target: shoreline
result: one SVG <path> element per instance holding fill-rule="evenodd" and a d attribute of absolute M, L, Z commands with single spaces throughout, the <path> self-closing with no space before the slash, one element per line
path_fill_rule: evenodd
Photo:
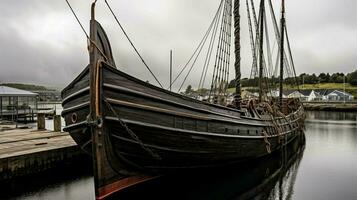
<path fill-rule="evenodd" d="M 355 103 L 345 103 L 347 104 L 341 103 L 333 103 L 327 102 L 329 103 L 304 103 L 304 106 L 305 110 L 310 111 L 330 111 L 347 112 L 357 112 L 357 104 Z"/>

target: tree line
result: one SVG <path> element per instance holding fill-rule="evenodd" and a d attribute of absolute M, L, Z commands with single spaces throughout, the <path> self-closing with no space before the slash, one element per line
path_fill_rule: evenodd
<path fill-rule="evenodd" d="M 0 84 L 0 86 L 5 86 L 14 88 L 23 90 L 32 91 L 54 91 L 54 90 L 46 88 L 47 87 L 42 86 L 29 84 L 15 83 L 2 83 L 4 84 Z"/>
<path fill-rule="evenodd" d="M 313 84 L 326 83 L 343 83 L 345 82 L 350 84 L 353 86 L 357 86 L 357 70 L 353 72 L 348 74 L 340 73 L 335 73 L 331 74 L 327 73 L 320 73 L 319 75 L 313 74 L 308 74 L 304 73 L 295 78 L 290 78 L 292 77 L 286 78 L 284 80 L 284 84 L 291 85 Z M 242 87 L 253 87 L 258 85 L 258 78 L 251 79 L 245 78 L 241 80 Z M 278 84 L 279 82 L 279 78 L 271 77 L 273 78 L 268 78 L 267 81 L 272 84 Z M 235 87 L 235 80 L 232 80 L 229 84 L 229 88 L 231 88 Z"/>

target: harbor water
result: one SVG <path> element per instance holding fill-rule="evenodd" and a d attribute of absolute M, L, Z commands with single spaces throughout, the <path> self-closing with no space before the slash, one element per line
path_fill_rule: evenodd
<path fill-rule="evenodd" d="M 122 193 L 117 199 L 152 199 L 264 199 L 275 200 L 279 199 L 316 200 L 357 199 L 357 113 L 319 112 L 308 112 L 306 124 L 306 145 L 304 149 L 300 150 L 298 155 L 285 154 L 289 157 L 282 160 L 279 154 L 275 157 L 280 162 L 271 162 L 271 160 L 262 160 L 250 166 L 239 166 L 239 168 L 221 169 L 182 175 L 169 175 L 130 189 Z M 71 163 L 43 174 L 23 178 L 1 186 L 0 199 L 26 199 L 31 200 L 44 199 L 59 200 L 65 199 L 69 200 L 94 199 L 94 186 L 90 159 L 75 164 Z"/>

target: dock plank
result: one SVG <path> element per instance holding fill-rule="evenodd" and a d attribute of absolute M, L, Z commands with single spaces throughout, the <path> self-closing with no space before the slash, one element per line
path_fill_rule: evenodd
<path fill-rule="evenodd" d="M 0 159 L 5 158 L 24 155 L 33 153 L 37 153 L 43 151 L 47 151 L 55 149 L 64 148 L 74 146 L 76 146 L 76 144 L 73 140 L 69 135 L 65 135 L 67 136 L 58 137 L 47 139 L 36 139 L 25 141 L 15 142 L 3 144 L 0 144 Z"/>
<path fill-rule="evenodd" d="M 16 129 L 12 126 L 5 126 L 11 130 L 4 130 L 4 126 L 0 125 L 0 136 L 0 180 L 4 180 L 33 173 L 37 173 L 48 169 L 57 165 L 61 162 L 73 159 L 83 155 L 83 153 L 68 133 L 64 132 L 40 131 L 33 129 Z"/>

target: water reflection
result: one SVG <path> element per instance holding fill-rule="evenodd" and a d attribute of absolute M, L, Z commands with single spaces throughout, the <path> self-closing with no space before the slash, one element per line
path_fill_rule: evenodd
<path fill-rule="evenodd" d="M 299 175 L 295 188 L 294 199 L 305 199 L 324 200 L 329 199 L 333 200 L 338 199 L 357 199 L 357 175 L 356 171 L 357 167 L 357 124 L 352 122 L 357 117 L 357 113 L 325 112 L 310 112 L 309 117 L 314 116 L 313 120 L 306 124 L 306 133 L 307 139 L 306 150 L 299 171 Z M 322 121 L 313 121 L 315 120 L 324 120 Z"/>
<path fill-rule="evenodd" d="M 44 173 L 36 174 L 29 176 L 14 179 L 7 181 L 0 182 L 0 199 L 17 199 L 36 200 L 41 199 L 45 200 L 49 199 L 54 200 L 64 200 L 62 199 L 71 200 L 94 199 L 94 185 L 91 166 L 91 160 L 87 157 L 83 157 L 72 163 L 64 163 L 55 168 Z"/>
<path fill-rule="evenodd" d="M 63 108 L 61 104 L 41 104 L 42 109 L 43 108 L 46 108 L 54 110 L 56 115 L 61 115 Z M 53 131 L 54 129 L 54 125 L 53 118 L 46 118 L 45 122 L 45 126 L 46 130 Z M 37 123 L 35 122 L 31 123 L 28 123 L 24 124 L 20 123 L 17 125 L 22 126 L 28 126 L 32 128 L 36 128 L 37 127 Z M 61 117 L 61 123 L 62 131 L 65 126 L 65 123 L 64 118 Z"/>
<path fill-rule="evenodd" d="M 228 169 L 217 169 L 209 171 L 202 171 L 166 176 L 151 182 L 134 187 L 120 194 L 115 199 L 228 199 L 267 199 L 271 200 L 290 199 L 302 200 L 309 199 L 318 200 L 357 199 L 357 126 L 356 121 L 357 113 L 319 112 L 309 112 L 306 127 L 306 148 L 300 150 L 293 146 L 293 151 L 281 152 L 252 164 Z M 0 186 L 0 199 L 66 199 L 71 200 L 94 199 L 93 181 L 90 168 L 91 161 L 83 162 L 74 166 L 81 166 L 78 171 L 73 171 L 73 166 L 66 168 L 61 167 L 54 172 L 39 176 L 24 179 L 17 183 L 12 184 L 10 189 Z M 292 154 L 295 150 L 298 154 Z"/>
<path fill-rule="evenodd" d="M 296 179 L 301 159 L 303 158 L 304 146 L 300 145 L 298 139 L 290 147 L 253 163 L 243 165 L 238 167 L 190 172 L 188 173 L 166 176 L 151 182 L 134 187 L 117 195 L 111 199 L 187 199 L 213 199 L 268 199 L 272 200 L 279 199 L 290 199 L 293 193 L 294 184 Z"/>
<path fill-rule="evenodd" d="M 349 121 L 357 121 L 357 116 L 356 112 L 335 112 L 321 111 L 315 112 L 317 111 L 308 111 L 307 114 L 307 118 L 309 119 L 324 120 L 328 120 Z"/>

